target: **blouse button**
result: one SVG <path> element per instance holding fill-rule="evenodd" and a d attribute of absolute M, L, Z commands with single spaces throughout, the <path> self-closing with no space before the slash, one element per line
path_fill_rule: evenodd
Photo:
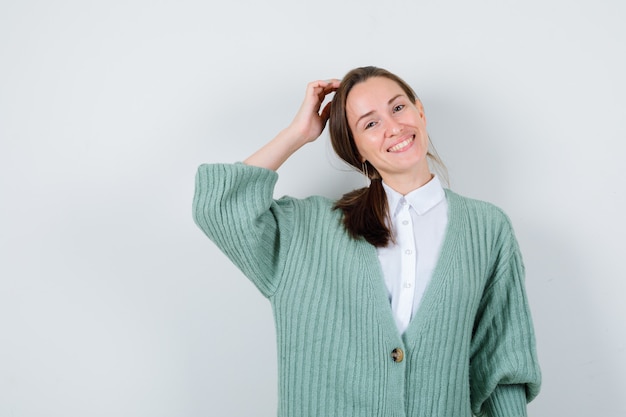
<path fill-rule="evenodd" d="M 392 351 L 391 356 L 394 362 L 399 363 L 403 361 L 404 355 L 404 354 L 403 350 L 399 348 L 396 348 Z"/>

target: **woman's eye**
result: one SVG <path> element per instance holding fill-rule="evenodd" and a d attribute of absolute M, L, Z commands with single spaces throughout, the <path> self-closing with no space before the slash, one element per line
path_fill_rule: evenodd
<path fill-rule="evenodd" d="M 369 122 L 364 126 L 364 129 L 368 129 L 374 127 L 376 123 L 373 121 Z"/>
<path fill-rule="evenodd" d="M 396 105 L 393 109 L 394 112 L 397 112 L 402 110 L 405 106 L 404 104 L 398 104 L 400 105 Z"/>

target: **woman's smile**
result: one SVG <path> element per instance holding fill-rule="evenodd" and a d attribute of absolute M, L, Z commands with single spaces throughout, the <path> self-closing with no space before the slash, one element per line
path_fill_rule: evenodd
<path fill-rule="evenodd" d="M 386 151 L 389 152 L 401 152 L 405 150 L 413 143 L 415 139 L 415 135 L 412 135 L 412 136 L 391 147 Z"/>

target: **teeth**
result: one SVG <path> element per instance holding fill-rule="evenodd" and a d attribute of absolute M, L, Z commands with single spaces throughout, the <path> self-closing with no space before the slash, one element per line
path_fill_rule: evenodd
<path fill-rule="evenodd" d="M 414 140 L 414 137 L 412 137 L 407 139 L 388 149 L 388 152 L 394 152 L 398 151 L 407 146 Z"/>

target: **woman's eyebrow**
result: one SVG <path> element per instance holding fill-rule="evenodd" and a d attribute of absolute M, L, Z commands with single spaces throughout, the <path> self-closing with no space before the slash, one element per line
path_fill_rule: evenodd
<path fill-rule="evenodd" d="M 367 117 L 373 114 L 374 112 L 374 110 L 373 110 L 364 114 L 358 118 L 355 124 L 358 125 L 361 120 L 362 119 Z M 398 94 L 389 100 L 388 101 L 388 105 L 390 104 L 399 97 L 403 96 L 403 94 Z"/>

